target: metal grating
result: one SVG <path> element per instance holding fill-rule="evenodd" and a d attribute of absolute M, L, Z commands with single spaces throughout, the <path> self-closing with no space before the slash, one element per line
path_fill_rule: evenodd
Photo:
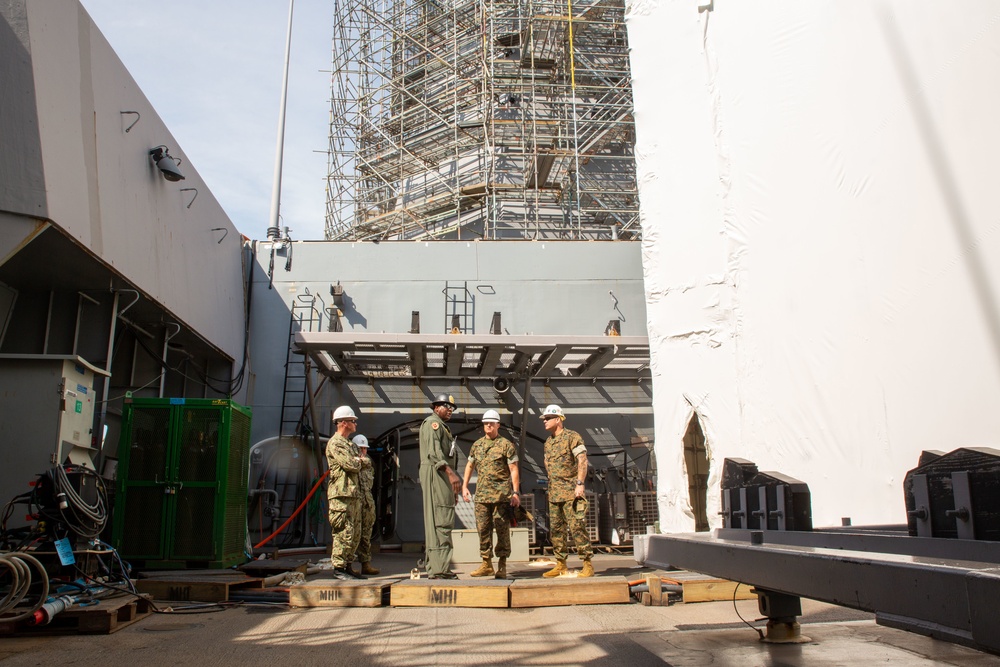
<path fill-rule="evenodd" d="M 124 504 L 124 517 L 120 550 L 130 558 L 154 558 L 162 555 L 162 515 L 165 496 L 161 487 L 133 487 L 129 492 L 128 502 Z"/>
<path fill-rule="evenodd" d="M 176 492 L 176 513 L 173 533 L 174 541 L 172 557 L 176 559 L 199 560 L 212 560 L 218 557 L 213 547 L 213 524 L 215 517 L 216 490 L 214 485 L 206 487 L 185 487 Z"/>
<path fill-rule="evenodd" d="M 628 520 L 629 538 L 630 542 L 637 535 L 647 534 L 647 528 L 657 523 L 659 519 L 657 498 L 655 492 L 628 492 L 626 500 L 626 509 Z"/>
<path fill-rule="evenodd" d="M 535 498 L 533 493 L 527 493 L 520 497 L 522 507 L 529 513 L 535 516 Z M 530 521 L 520 525 L 517 527 L 524 527 L 528 528 L 528 540 L 529 546 L 537 546 L 537 530 L 535 521 Z"/>

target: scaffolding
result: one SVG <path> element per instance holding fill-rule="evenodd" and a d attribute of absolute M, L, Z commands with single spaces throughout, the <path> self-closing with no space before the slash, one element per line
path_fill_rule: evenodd
<path fill-rule="evenodd" d="M 326 239 L 333 240 L 472 239 L 638 239 L 640 232 L 634 158 L 634 117 L 623 0 L 390 0 L 335 0 L 327 192 Z"/>

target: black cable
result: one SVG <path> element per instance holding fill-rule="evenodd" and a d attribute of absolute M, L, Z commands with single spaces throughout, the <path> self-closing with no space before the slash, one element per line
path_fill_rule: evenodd
<path fill-rule="evenodd" d="M 742 622 L 755 631 L 758 635 L 760 640 L 763 640 L 765 637 L 764 633 L 758 628 L 754 626 L 744 619 L 740 613 L 736 604 L 736 597 L 738 589 L 742 582 L 738 582 L 734 588 L 733 601 L 734 610 Z"/>

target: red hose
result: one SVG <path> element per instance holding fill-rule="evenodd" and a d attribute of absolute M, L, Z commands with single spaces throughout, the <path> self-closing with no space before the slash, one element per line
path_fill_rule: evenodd
<path fill-rule="evenodd" d="M 270 541 L 285 529 L 289 524 L 302 510 L 328 475 L 330 470 L 327 470 L 317 481 L 309 493 L 298 507 L 288 519 L 276 530 L 269 536 L 253 547 L 254 549 L 258 549 Z"/>

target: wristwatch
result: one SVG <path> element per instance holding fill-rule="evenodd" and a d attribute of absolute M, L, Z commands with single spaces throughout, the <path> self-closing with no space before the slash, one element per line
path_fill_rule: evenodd
<path fill-rule="evenodd" d="M 577 480 L 576 483 L 577 486 L 584 486 L 586 482 Z"/>

